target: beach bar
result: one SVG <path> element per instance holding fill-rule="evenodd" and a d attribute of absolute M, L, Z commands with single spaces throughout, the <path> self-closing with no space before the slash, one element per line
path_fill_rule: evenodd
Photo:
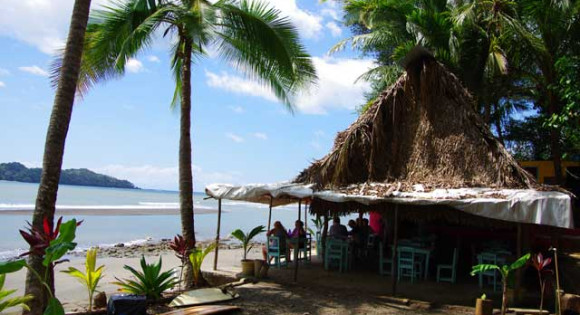
<path fill-rule="evenodd" d="M 454 227 L 479 227 L 484 231 L 502 228 L 516 239 L 515 254 L 519 258 L 530 246 L 530 234 L 536 227 L 556 234 L 563 229 L 573 229 L 571 194 L 557 187 L 540 185 L 518 163 L 494 136 L 476 111 L 473 98 L 456 77 L 451 73 L 426 50 L 418 46 L 403 61 L 405 72 L 393 85 L 386 89 L 368 109 L 347 129 L 338 133 L 331 151 L 299 174 L 292 182 L 273 184 L 236 186 L 223 184 L 213 184 L 206 187 L 206 194 L 218 200 L 226 199 L 269 204 L 270 208 L 305 200 L 310 203 L 310 213 L 327 219 L 350 214 L 379 213 L 389 226 L 389 232 L 384 239 L 390 239 L 392 260 L 391 266 L 392 294 L 396 294 L 397 274 L 397 248 L 401 232 L 406 232 L 399 223 L 403 221 L 419 223 L 434 222 L 438 231 L 450 230 Z M 325 244 L 326 227 L 321 244 Z"/>

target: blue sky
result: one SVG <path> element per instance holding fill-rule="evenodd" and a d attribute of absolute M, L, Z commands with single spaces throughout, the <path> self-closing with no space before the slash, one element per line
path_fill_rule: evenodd
<path fill-rule="evenodd" d="M 292 20 L 298 28 L 304 45 L 312 56 L 320 78 L 318 85 L 300 96 L 296 102 L 297 112 L 291 116 L 260 83 L 247 79 L 222 60 L 212 56 L 201 59 L 193 65 L 193 107 L 192 118 L 194 178 L 196 191 L 202 191 L 205 185 L 214 182 L 239 184 L 290 180 L 311 162 L 327 153 L 337 132 L 344 129 L 356 119 L 355 107 L 363 102 L 363 93 L 367 87 L 364 83 L 354 83 L 355 79 L 373 65 L 371 61 L 348 51 L 328 57 L 327 52 L 336 42 L 350 35 L 339 23 L 341 12 L 336 2 L 319 3 L 313 0 L 268 0 Z M 65 169 L 83 167 L 132 181 L 140 187 L 175 190 L 177 186 L 177 156 L 179 133 L 179 114 L 169 108 L 174 86 L 169 69 L 168 46 L 162 37 L 148 50 L 130 61 L 127 73 L 123 78 L 96 86 L 84 99 L 77 99 L 67 140 L 64 162 Z M 29 166 L 41 166 L 45 135 L 54 95 L 47 74 L 54 52 L 64 42 L 73 0 L 22 0 L 9 2 L 0 7 L 0 149 L 0 162 L 19 161 Z M 107 1 L 93 0 L 93 9 Z"/>

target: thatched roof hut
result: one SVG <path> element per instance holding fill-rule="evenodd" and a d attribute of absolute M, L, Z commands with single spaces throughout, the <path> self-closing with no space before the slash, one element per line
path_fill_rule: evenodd
<path fill-rule="evenodd" d="M 371 107 L 348 128 L 337 135 L 331 152 L 300 173 L 295 183 L 314 184 L 317 190 L 327 189 L 340 190 L 350 185 L 374 182 L 383 183 L 384 193 L 394 190 L 409 191 L 413 189 L 413 185 L 420 184 L 427 190 L 438 188 L 482 187 L 526 189 L 539 187 L 533 177 L 523 170 L 490 131 L 477 112 L 473 98 L 461 84 L 460 80 L 422 48 L 416 48 L 406 60 L 406 72 L 394 84 L 384 91 Z"/>

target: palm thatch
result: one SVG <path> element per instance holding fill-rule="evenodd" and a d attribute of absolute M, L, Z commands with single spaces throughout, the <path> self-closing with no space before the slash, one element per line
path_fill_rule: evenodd
<path fill-rule="evenodd" d="M 422 184 L 426 190 L 437 188 L 484 187 L 497 188 L 537 188 L 538 184 L 515 160 L 492 134 L 475 109 L 475 103 L 471 95 L 461 84 L 459 79 L 427 53 L 417 53 L 413 60 L 407 60 L 406 71 L 397 82 L 383 92 L 371 107 L 346 130 L 338 133 L 330 153 L 300 173 L 294 182 L 301 183 L 315 183 L 317 189 L 343 189 L 350 185 L 368 183 L 384 183 L 387 190 L 410 191 L 415 184 Z"/>

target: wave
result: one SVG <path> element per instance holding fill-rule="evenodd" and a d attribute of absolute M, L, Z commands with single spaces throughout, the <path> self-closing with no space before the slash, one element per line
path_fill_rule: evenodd
<path fill-rule="evenodd" d="M 55 210 L 137 210 L 160 209 L 180 209 L 179 203 L 167 202 L 168 203 L 160 202 L 140 202 L 136 205 L 57 205 Z M 34 210 L 35 206 L 34 204 L 12 204 L 0 203 L 0 211 L 16 211 L 20 210 L 25 211 L 29 211 Z M 195 208 L 212 210 L 216 208 L 203 205 L 195 205 Z"/>

